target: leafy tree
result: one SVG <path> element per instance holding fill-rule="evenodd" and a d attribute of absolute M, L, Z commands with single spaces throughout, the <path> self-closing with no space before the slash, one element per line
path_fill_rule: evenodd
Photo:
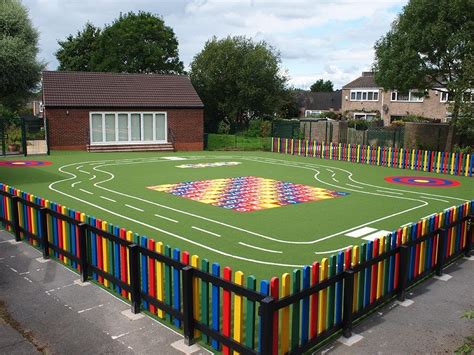
<path fill-rule="evenodd" d="M 333 87 L 333 83 L 329 80 L 324 81 L 323 79 L 320 79 L 311 85 L 310 90 L 313 92 L 332 92 L 334 91 Z"/>
<path fill-rule="evenodd" d="M 128 14 L 122 15 L 109 26 L 104 29 L 98 39 L 92 58 L 93 67 L 95 71 L 142 73 L 182 73 L 184 68 L 183 63 L 179 60 L 178 51 L 178 42 L 171 27 L 166 26 L 162 19 L 148 12 L 140 12 L 136 14 L 130 11 Z"/>
<path fill-rule="evenodd" d="M 302 90 L 298 89 L 291 88 L 285 90 L 282 97 L 281 105 L 278 112 L 278 115 L 280 118 L 289 119 L 298 117 L 300 113 L 297 101 L 296 100 L 296 93 Z"/>
<path fill-rule="evenodd" d="M 191 65 L 190 76 L 193 84 L 205 105 L 205 122 L 207 131 L 215 131 L 220 121 L 224 120 L 230 124 L 233 131 L 247 128 L 250 120 L 255 117 L 262 117 L 266 115 L 273 115 L 279 108 L 287 79 L 281 72 L 279 67 L 280 61 L 279 53 L 265 42 L 255 42 L 248 38 L 236 36 L 224 38 L 219 40 L 215 37 L 206 42 L 203 50 L 195 56 Z"/>
<path fill-rule="evenodd" d="M 461 109 L 463 93 L 474 87 L 474 78 L 472 74 L 472 68 L 474 57 L 474 2 L 470 0 L 441 0 L 437 1 L 423 0 L 410 0 L 392 26 L 389 32 L 375 43 L 376 58 L 373 67 L 377 83 L 387 89 L 397 89 L 405 92 L 411 89 L 438 89 L 445 86 L 453 99 L 452 112 L 453 122 L 457 121 Z"/>
<path fill-rule="evenodd" d="M 36 87 L 41 77 L 41 72 L 43 65 L 37 61 L 36 56 L 38 52 L 37 42 L 38 38 L 37 31 L 33 28 L 26 9 L 19 0 L 0 0 L 0 7 L 0 115 L 5 116 L 12 116 L 17 109 L 23 105 Z"/>
<path fill-rule="evenodd" d="M 87 22 L 83 30 L 77 32 L 76 36 L 70 35 L 63 41 L 58 41 L 60 48 L 55 54 L 58 60 L 59 64 L 58 70 L 81 71 L 93 71 L 92 60 L 92 56 L 95 50 L 97 44 L 97 40 L 100 35 L 101 30 L 89 22 Z"/>

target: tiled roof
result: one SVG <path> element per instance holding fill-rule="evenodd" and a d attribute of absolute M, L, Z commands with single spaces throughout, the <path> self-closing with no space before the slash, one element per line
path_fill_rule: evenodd
<path fill-rule="evenodd" d="M 336 111 L 341 110 L 342 93 L 341 89 L 333 92 L 309 92 L 305 91 L 297 92 L 295 95 L 296 100 L 299 108 L 304 108 L 307 110 L 328 110 L 332 109 Z"/>
<path fill-rule="evenodd" d="M 43 71 L 43 82 L 44 104 L 47 107 L 170 107 L 203 107 L 203 104 L 191 83 L 189 77 L 182 75 L 139 74 L 106 73 L 92 72 Z"/>
<path fill-rule="evenodd" d="M 369 72 L 363 72 L 361 76 L 354 80 L 344 86 L 343 85 L 343 89 L 356 88 L 377 88 L 379 87 L 376 83 L 374 79 L 373 73 Z"/>

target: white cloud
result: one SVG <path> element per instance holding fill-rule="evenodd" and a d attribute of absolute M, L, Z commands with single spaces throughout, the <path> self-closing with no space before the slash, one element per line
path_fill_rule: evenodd
<path fill-rule="evenodd" d="M 282 70 L 288 70 L 292 85 L 306 87 L 321 77 L 332 80 L 337 87 L 359 75 L 361 69 L 369 69 L 373 59 L 373 43 L 387 31 L 396 14 L 393 7 L 400 8 L 408 0 L 298 0 L 294 1 L 222 0 L 167 0 L 163 1 L 135 0 L 24 0 L 24 4 L 28 7 L 34 24 L 40 30 L 40 56 L 46 60 L 50 69 L 58 67 L 53 53 L 58 49 L 57 41 L 81 29 L 87 20 L 100 27 L 105 24 L 110 23 L 123 12 L 143 10 L 162 15 L 166 23 L 174 29 L 179 42 L 180 56 L 186 67 L 214 34 L 219 38 L 229 35 L 242 35 L 266 41 L 280 51 L 282 59 Z"/>

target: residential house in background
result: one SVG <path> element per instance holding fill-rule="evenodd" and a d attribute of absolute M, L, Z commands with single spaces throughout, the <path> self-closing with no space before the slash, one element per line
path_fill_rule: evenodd
<path fill-rule="evenodd" d="M 316 92 L 300 91 L 295 94 L 295 99 L 297 103 L 299 111 L 299 117 L 310 117 L 313 115 L 318 115 L 325 112 L 334 112 L 339 113 L 341 110 L 341 90 L 337 90 L 333 92 Z"/>
<path fill-rule="evenodd" d="M 376 118 L 380 118 L 384 120 L 384 125 L 388 125 L 393 121 L 409 115 L 415 115 L 438 120 L 445 123 L 449 116 L 448 107 L 448 94 L 446 91 L 430 90 L 424 95 L 420 95 L 416 90 L 411 90 L 407 93 L 403 93 L 393 90 L 384 91 L 382 87 L 378 86 L 375 82 L 373 72 L 362 72 L 361 76 L 342 87 L 342 104 L 341 110 L 344 115 L 355 119 L 363 119 L 372 120 Z"/>

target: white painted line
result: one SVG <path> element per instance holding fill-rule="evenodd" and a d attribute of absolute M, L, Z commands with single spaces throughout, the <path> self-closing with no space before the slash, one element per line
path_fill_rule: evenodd
<path fill-rule="evenodd" d="M 362 228 L 361 228 L 346 234 L 344 235 L 346 236 L 354 238 L 358 238 L 368 234 L 376 231 L 377 229 L 369 227 L 364 227 Z"/>
<path fill-rule="evenodd" d="M 11 240 L 4 240 L 6 241 L 1 241 L 0 244 L 5 243 L 11 243 Z"/>
<path fill-rule="evenodd" d="M 186 355 L 190 355 L 195 353 L 201 350 L 201 348 L 195 344 L 194 344 L 191 346 L 189 346 L 184 343 L 184 338 L 173 343 L 171 343 L 171 347 L 172 347 Z"/>
<path fill-rule="evenodd" d="M 333 181 L 337 183 L 339 183 L 339 181 L 337 179 L 333 178 L 332 179 Z"/>
<path fill-rule="evenodd" d="M 17 273 L 19 272 L 15 269 L 11 267 L 9 269 L 14 272 Z"/>
<path fill-rule="evenodd" d="M 87 190 L 82 189 L 78 189 L 81 191 L 87 194 L 93 195 L 93 193 Z"/>
<path fill-rule="evenodd" d="M 125 204 L 125 206 L 138 211 L 143 212 L 144 212 L 144 210 L 127 204 Z"/>
<path fill-rule="evenodd" d="M 409 222 L 405 224 L 400 227 L 404 227 L 412 224 L 412 222 Z"/>
<path fill-rule="evenodd" d="M 326 169 L 328 172 L 333 173 L 334 173 L 334 171 L 330 169 Z"/>
<path fill-rule="evenodd" d="M 345 185 L 355 188 L 363 189 L 363 187 L 347 183 Z"/>
<path fill-rule="evenodd" d="M 202 232 L 205 233 L 218 237 L 220 237 L 222 236 L 218 234 L 213 232 L 208 231 L 204 229 L 199 228 L 194 226 L 191 227 L 191 228 Z"/>
<path fill-rule="evenodd" d="M 437 279 L 441 281 L 447 281 L 451 279 L 452 277 L 451 275 L 447 274 L 443 274 L 440 276 L 434 276 L 435 279 Z"/>
<path fill-rule="evenodd" d="M 187 160 L 186 158 L 182 157 L 176 157 L 172 156 L 170 157 L 162 157 L 162 159 L 173 161 L 183 160 Z"/>
<path fill-rule="evenodd" d="M 83 166 L 84 165 L 80 165 L 76 167 L 77 170 L 81 169 Z"/>
<path fill-rule="evenodd" d="M 130 332 L 125 332 L 127 333 L 123 333 L 116 336 L 111 336 L 111 339 L 114 340 L 115 340 L 124 336 L 128 335 Z"/>
<path fill-rule="evenodd" d="M 474 256 L 470 256 L 468 257 L 464 257 L 465 260 L 474 261 Z"/>
<path fill-rule="evenodd" d="M 96 175 L 94 175 L 88 180 L 90 181 L 95 179 L 96 177 Z"/>
<path fill-rule="evenodd" d="M 81 310 L 77 311 L 78 315 L 79 314 L 95 309 L 103 307 L 103 304 L 99 304 L 99 305 L 88 308 Z"/>
<path fill-rule="evenodd" d="M 345 250 L 352 247 L 354 245 L 350 245 L 334 250 L 327 251 L 321 252 L 315 252 L 316 255 L 320 255 L 332 253 L 338 252 L 342 250 Z"/>
<path fill-rule="evenodd" d="M 35 260 L 40 263 L 46 263 L 50 261 L 50 259 L 45 259 L 42 257 L 38 257 L 40 258 L 36 258 Z"/>
<path fill-rule="evenodd" d="M 7 241 L 11 244 L 15 245 L 23 243 L 21 241 L 17 241 L 14 239 Z"/>
<path fill-rule="evenodd" d="M 154 214 L 154 216 L 176 223 L 178 223 L 178 221 L 164 216 L 158 214 Z"/>
<path fill-rule="evenodd" d="M 85 174 L 89 175 L 92 173 L 83 170 L 79 170 L 79 172 L 81 172 Z"/>
<path fill-rule="evenodd" d="M 337 339 L 337 341 L 345 345 L 350 347 L 358 342 L 363 339 L 363 336 L 362 336 L 358 334 L 353 334 L 351 337 L 347 338 L 343 336 Z"/>
<path fill-rule="evenodd" d="M 100 196 L 100 198 L 101 198 L 108 201 L 116 203 L 117 201 L 114 200 L 110 198 L 104 196 Z"/>
<path fill-rule="evenodd" d="M 34 282 L 33 281 L 27 277 L 24 277 L 24 279 L 30 283 Z"/>
<path fill-rule="evenodd" d="M 281 254 L 282 252 L 283 251 L 272 250 L 259 247 L 251 245 L 241 242 L 237 243 L 239 244 L 250 248 L 256 249 L 262 251 L 273 253 L 277 253 Z"/>
<path fill-rule="evenodd" d="M 72 182 L 71 187 L 75 187 L 76 185 L 81 183 L 83 181 L 78 181 L 73 183 Z"/>
<path fill-rule="evenodd" d="M 392 194 L 399 195 L 403 195 L 403 193 L 396 192 L 385 190 L 375 190 L 378 192 Z"/>
<path fill-rule="evenodd" d="M 434 200 L 442 202 L 449 203 L 449 201 L 441 199 L 430 197 L 422 196 L 418 196 L 421 198 L 427 199 Z"/>
<path fill-rule="evenodd" d="M 136 320 L 140 319 L 144 317 L 146 317 L 141 313 L 136 314 L 132 313 L 130 309 L 127 309 L 121 312 L 121 314 L 125 316 L 131 320 L 133 321 Z"/>
<path fill-rule="evenodd" d="M 408 307 L 415 303 L 413 300 L 409 299 L 405 299 L 405 301 L 401 302 L 400 301 L 396 301 L 396 305 L 397 304 L 404 307 Z"/>
<path fill-rule="evenodd" d="M 374 233 L 362 238 L 362 239 L 372 241 L 383 236 L 387 236 L 386 235 L 392 232 L 389 231 L 383 230 L 381 230 Z"/>

